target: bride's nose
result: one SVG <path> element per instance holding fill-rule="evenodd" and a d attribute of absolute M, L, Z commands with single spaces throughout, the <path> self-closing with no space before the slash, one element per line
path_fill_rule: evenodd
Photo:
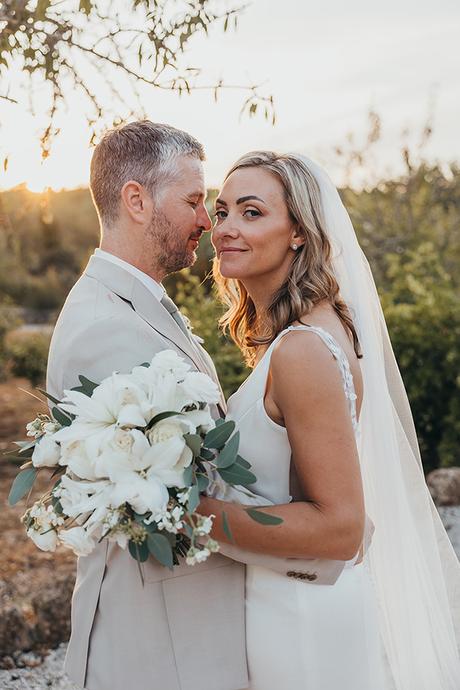
<path fill-rule="evenodd" d="M 239 236 L 239 232 L 238 228 L 232 220 L 228 217 L 221 222 L 215 225 L 212 230 L 212 238 L 213 242 L 227 237 L 235 238 Z"/>

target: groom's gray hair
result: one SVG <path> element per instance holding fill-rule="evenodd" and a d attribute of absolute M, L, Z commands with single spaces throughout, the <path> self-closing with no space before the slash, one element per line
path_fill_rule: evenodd
<path fill-rule="evenodd" d="M 107 132 L 95 148 L 91 162 L 90 185 L 92 195 L 102 226 L 107 227 L 116 221 L 119 213 L 120 193 L 124 184 L 130 180 L 136 181 L 147 189 L 154 199 L 162 188 L 173 180 L 181 171 L 176 160 L 181 156 L 188 156 L 204 160 L 204 148 L 196 139 L 186 132 L 165 124 L 154 123 L 146 120 L 131 123 Z"/>

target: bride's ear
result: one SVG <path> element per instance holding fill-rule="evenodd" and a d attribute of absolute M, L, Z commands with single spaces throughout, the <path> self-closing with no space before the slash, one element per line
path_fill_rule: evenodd
<path fill-rule="evenodd" d="M 305 238 L 301 232 L 299 226 L 295 226 L 293 229 L 291 234 L 290 245 L 292 249 L 297 250 L 305 243 Z"/>

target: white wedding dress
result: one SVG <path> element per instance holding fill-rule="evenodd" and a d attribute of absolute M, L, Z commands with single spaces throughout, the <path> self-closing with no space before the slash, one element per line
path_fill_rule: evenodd
<path fill-rule="evenodd" d="M 386 676 L 383 648 L 378 630 L 376 598 L 370 577 L 363 563 L 355 565 L 358 555 L 347 564 L 335 585 L 320 585 L 297 580 L 260 566 L 247 565 L 246 604 L 247 649 L 250 683 L 249 690 L 391 690 L 393 683 Z M 240 454 L 251 462 L 257 481 L 250 489 L 267 499 L 267 503 L 284 504 L 290 502 L 289 487 L 291 452 L 286 429 L 272 421 L 264 409 L 264 397 L 271 354 L 275 345 L 285 334 L 294 330 L 306 330 L 316 333 L 330 350 L 340 369 L 355 433 L 359 435 L 359 424 L 356 417 L 356 396 L 348 360 L 342 349 L 329 333 L 318 327 L 298 326 L 288 328 L 277 336 L 249 376 L 228 402 L 228 419 L 233 419 L 240 434 Z"/>

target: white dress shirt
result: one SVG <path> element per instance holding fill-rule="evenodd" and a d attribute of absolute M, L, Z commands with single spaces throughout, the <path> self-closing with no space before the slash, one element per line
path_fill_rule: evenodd
<path fill-rule="evenodd" d="M 164 287 L 150 276 L 145 273 L 126 261 L 106 251 L 96 247 L 94 254 L 95 256 L 111 262 L 123 268 L 141 281 L 159 302 L 163 298 L 165 291 Z"/>

